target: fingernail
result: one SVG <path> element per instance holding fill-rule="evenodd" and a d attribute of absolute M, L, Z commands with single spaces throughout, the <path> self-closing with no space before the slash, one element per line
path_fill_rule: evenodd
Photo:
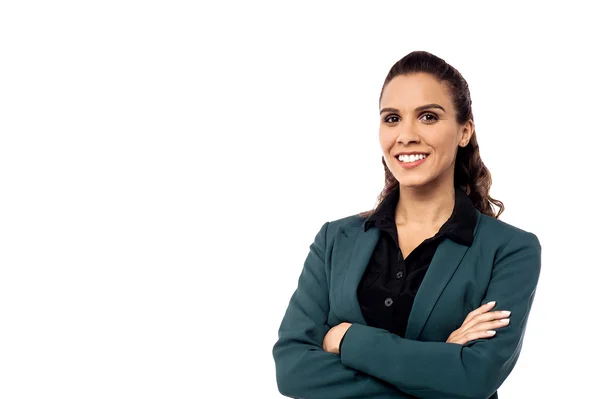
<path fill-rule="evenodd" d="M 511 311 L 505 310 L 500 312 L 505 315 L 510 315 L 511 313 Z"/>
<path fill-rule="evenodd" d="M 488 333 L 486 334 L 491 335 L 493 335 L 497 332 L 490 330 L 486 332 Z"/>
<path fill-rule="evenodd" d="M 494 304 L 497 302 L 495 301 L 491 301 L 486 304 L 488 305 Z"/>
<path fill-rule="evenodd" d="M 500 321 L 503 323 L 508 323 L 510 319 L 506 318 L 507 319 L 501 319 Z"/>

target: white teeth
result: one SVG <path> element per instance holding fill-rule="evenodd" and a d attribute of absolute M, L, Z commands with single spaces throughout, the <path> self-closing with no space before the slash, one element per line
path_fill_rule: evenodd
<path fill-rule="evenodd" d="M 423 154 L 418 154 L 416 155 L 399 155 L 398 158 L 401 162 L 411 163 L 416 161 L 419 160 L 423 159 L 427 157 L 427 155 Z"/>

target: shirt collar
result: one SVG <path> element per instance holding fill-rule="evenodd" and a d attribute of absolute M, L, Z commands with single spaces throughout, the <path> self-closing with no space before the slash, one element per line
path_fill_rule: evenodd
<path fill-rule="evenodd" d="M 440 227 L 439 234 L 445 234 L 451 239 L 461 244 L 470 246 L 473 241 L 474 231 L 477 219 L 476 209 L 468 196 L 462 189 L 455 187 L 455 203 L 451 217 Z M 376 209 L 374 213 L 365 220 L 364 227 L 365 231 L 374 226 L 381 227 L 387 224 L 391 224 L 395 225 L 395 209 L 399 200 L 399 185 L 394 190 L 387 195 Z"/>

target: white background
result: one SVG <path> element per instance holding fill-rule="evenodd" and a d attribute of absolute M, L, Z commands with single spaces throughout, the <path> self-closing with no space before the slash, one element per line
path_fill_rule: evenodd
<path fill-rule="evenodd" d="M 598 21 L 584 4 L 570 1 L 560 5 L 475 2 L 252 2 L 108 1 L 1 2 L 0 20 L 0 398 L 279 398 L 271 349 L 312 240 L 323 223 L 372 208 L 384 183 L 378 140 L 378 96 L 385 76 L 394 62 L 413 50 L 428 50 L 456 67 L 469 82 L 482 158 L 494 177 L 491 195 L 507 205 L 502 220 L 537 234 L 543 246 L 543 268 L 519 363 L 499 391 L 501 398 L 590 397 L 596 389 L 599 358 L 597 300 L 600 262 L 597 255 L 598 107 Z"/>

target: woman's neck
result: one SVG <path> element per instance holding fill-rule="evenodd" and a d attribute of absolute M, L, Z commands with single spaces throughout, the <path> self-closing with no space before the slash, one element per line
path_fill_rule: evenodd
<path fill-rule="evenodd" d="M 400 186 L 400 196 L 395 213 L 395 220 L 397 225 L 427 228 L 432 226 L 439 227 L 447 221 L 450 217 L 454 208 L 455 198 L 455 189 L 453 185 L 447 185 L 435 187 L 404 187 Z"/>

